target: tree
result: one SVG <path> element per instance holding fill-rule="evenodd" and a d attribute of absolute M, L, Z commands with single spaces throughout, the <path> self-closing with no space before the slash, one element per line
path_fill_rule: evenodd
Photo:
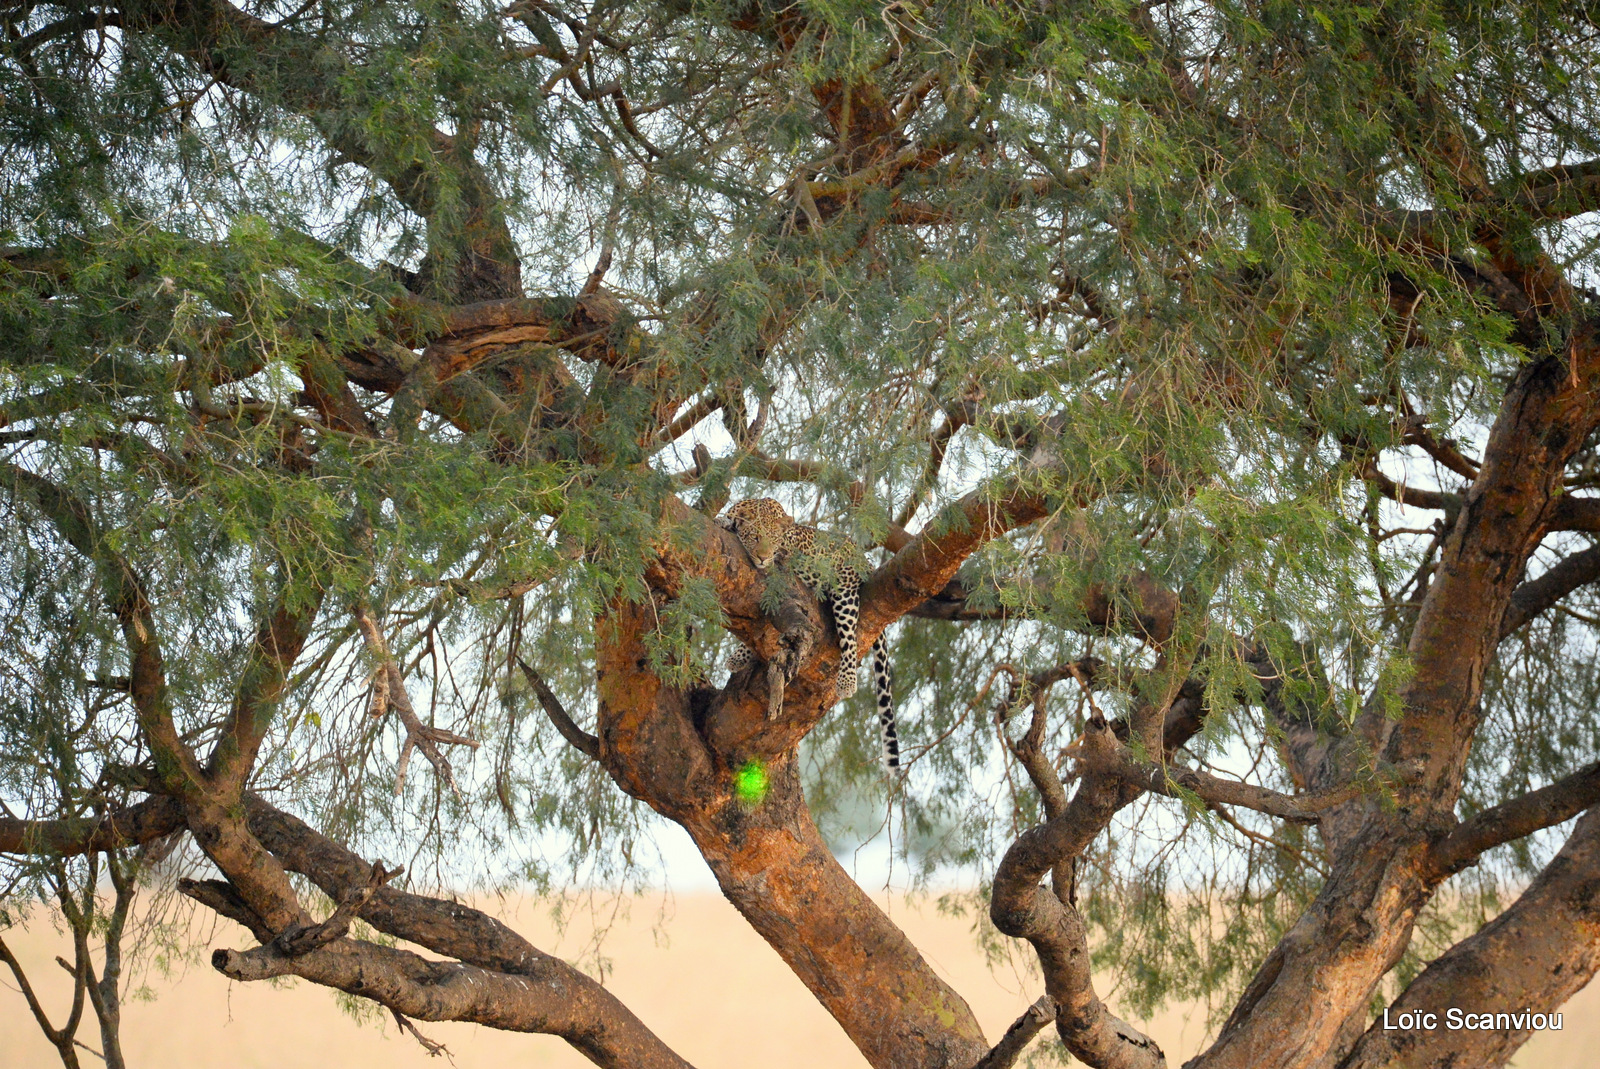
<path fill-rule="evenodd" d="M 230 978 L 302 977 L 416 1017 L 559 1035 L 604 1067 L 686 1064 L 602 986 L 483 914 L 422 891 L 493 878 L 624 877 L 659 819 L 685 827 L 728 897 L 878 1067 L 1002 1067 L 1050 1023 L 1068 1053 L 1093 1067 L 1162 1066 L 1167 1056 L 1099 999 L 1094 976 L 1121 971 L 1135 1010 L 1174 992 L 1233 1004 L 1196 1067 L 1504 1065 L 1530 1028 L 1387 1032 L 1372 1010 L 1554 1010 L 1600 967 L 1600 765 L 1594 762 L 1600 340 L 1592 289 L 1600 176 L 1596 16 L 1584 4 L 754 3 L 230 4 L 224 0 L 7 3 L 0 65 L 5 614 L 0 836 L 14 901 L 47 887 L 92 917 L 97 855 L 123 884 L 159 873 L 137 851 L 187 832 L 208 870 L 178 887 L 259 940 L 211 959 Z M 977 866 L 994 927 L 1034 955 L 1044 996 L 998 1044 L 831 855 L 826 834 L 859 805 L 886 806 L 917 864 Z M 713 518 L 730 499 L 768 496 L 863 548 L 862 647 L 891 626 L 909 770 L 889 778 L 874 765 L 865 695 L 834 713 L 838 638 L 815 596 L 782 567 L 763 574 Z M 714 683 L 734 641 L 762 662 Z M 432 859 L 407 885 L 377 856 Z M 531 842 L 563 843 L 556 865 L 525 856 Z M 74 976 L 99 992 L 85 948 Z"/>

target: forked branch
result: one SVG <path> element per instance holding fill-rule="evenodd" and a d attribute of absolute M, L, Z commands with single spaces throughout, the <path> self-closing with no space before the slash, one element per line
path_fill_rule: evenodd
<path fill-rule="evenodd" d="M 374 681 L 373 712 L 380 714 L 390 708 L 398 715 L 406 731 L 406 738 L 397 761 L 395 793 L 400 794 L 410 753 L 413 748 L 420 750 L 432 765 L 441 781 L 459 796 L 451 765 L 438 748 L 438 744 L 463 745 L 476 749 L 481 744 L 476 740 L 424 724 L 416 714 L 408 695 L 401 667 L 391 654 L 383 634 L 366 607 L 358 604 L 353 611 L 369 650 L 379 663 L 379 674 Z"/>
<path fill-rule="evenodd" d="M 604 987 L 568 964 L 539 950 L 496 919 L 460 903 L 408 893 L 389 885 L 390 874 L 248 792 L 243 799 L 248 830 L 287 869 L 302 873 L 341 906 L 328 921 L 289 933 L 287 941 L 273 932 L 230 885 L 221 881 L 183 881 L 183 893 L 250 927 L 263 945 L 247 951 L 217 950 L 212 965 L 232 979 L 247 980 L 293 975 L 368 998 L 416 1020 L 467 1020 L 506 1030 L 560 1035 L 596 1064 L 613 1069 L 692 1069 Z M 451 960 L 431 960 L 414 953 L 342 936 L 356 915 L 386 935 L 412 943 Z"/>

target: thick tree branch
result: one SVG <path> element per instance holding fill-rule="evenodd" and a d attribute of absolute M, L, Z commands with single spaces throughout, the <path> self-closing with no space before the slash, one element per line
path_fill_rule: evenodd
<path fill-rule="evenodd" d="M 1429 862 L 1440 875 L 1450 875 L 1474 863 L 1487 850 L 1565 821 L 1600 803 L 1600 762 L 1596 762 L 1553 783 L 1478 813 L 1457 825 L 1446 837 L 1434 844 L 1429 854 Z"/>
<path fill-rule="evenodd" d="M 232 920 L 249 930 L 262 945 L 270 944 L 276 935 L 226 880 L 195 880 L 181 877 L 176 885 L 179 892 L 219 914 Z"/>
<path fill-rule="evenodd" d="M 1590 981 L 1600 967 L 1600 900 L 1594 892 L 1600 884 L 1600 810 L 1592 810 L 1579 820 L 1565 845 L 1528 888 L 1506 911 L 1432 962 L 1388 1008 L 1391 1021 L 1407 1011 L 1437 1013 L 1440 1028 L 1420 1031 L 1384 1029 L 1382 1019 L 1373 1022 L 1338 1069 L 1377 1069 L 1387 1067 L 1503 1066 L 1531 1034 L 1531 1012 L 1553 1012 Z M 1444 1014 L 1452 1006 L 1464 1012 L 1523 1014 L 1511 1028 L 1450 1028 Z"/>
<path fill-rule="evenodd" d="M 962 563 L 986 543 L 1007 532 L 1037 520 L 1049 513 L 1043 496 L 1003 481 L 999 485 L 977 489 L 954 504 L 863 582 L 860 641 L 864 646 L 873 641 L 885 626 L 941 593 L 954 578 Z"/>
<path fill-rule="evenodd" d="M 1554 503 L 1547 529 L 1554 531 L 1579 531 L 1593 533 L 1600 532 L 1600 498 L 1580 497 L 1565 493 Z"/>
<path fill-rule="evenodd" d="M 971 1069 L 990 1049 L 966 1001 L 930 968 L 913 944 L 834 858 L 807 811 L 794 761 L 789 759 L 769 770 L 771 792 L 753 809 L 724 789 L 720 799 L 684 822 L 726 896 L 833 1016 L 874 1069 Z"/>
<path fill-rule="evenodd" d="M 156 796 L 95 820 L 79 819 L 29 820 L 0 816 L 0 853 L 27 854 L 39 856 L 62 857 L 139 845 L 170 835 L 184 827 L 184 815 L 181 803 L 165 796 Z"/>
<path fill-rule="evenodd" d="M 1095 993 L 1090 970 L 1086 925 L 1076 908 L 1070 888 L 1061 886 L 1062 878 L 1118 811 L 1140 795 L 1139 787 L 1099 770 L 1116 766 L 1124 749 L 1119 733 L 1127 734 L 1131 727 L 1108 723 L 1096 714 L 1075 749 L 1084 774 L 1070 803 L 1018 838 L 1006 852 L 997 871 L 991 901 L 991 919 L 1003 933 L 1030 941 L 1045 973 L 1047 995 L 1056 1005 L 1057 1030 L 1071 1054 L 1098 1069 L 1158 1069 L 1165 1066 L 1165 1056 L 1152 1040 L 1110 1013 Z M 1184 682 L 1163 712 L 1162 749 L 1168 758 L 1200 729 L 1202 689 Z M 1027 766 L 1046 799 L 1058 798 L 1054 770 Z M 1037 706 L 1035 720 L 1023 742 L 1041 733 Z M 1056 885 L 1050 894 L 1041 883 L 1048 871 Z"/>
<path fill-rule="evenodd" d="M 614 1034 L 613 1022 L 595 1013 L 595 1000 L 576 996 L 567 986 L 532 982 L 525 976 L 502 973 L 463 963 L 431 961 L 409 951 L 347 938 L 293 957 L 270 944 L 247 951 L 217 950 L 212 955 L 212 966 L 232 980 L 249 981 L 292 975 L 372 1000 L 415 1020 L 468 1021 L 503 1030 L 559 1035 L 595 1063 L 607 1069 L 690 1069 L 689 1064 L 657 1040 L 644 1047 L 623 1046 Z"/>
<path fill-rule="evenodd" d="M 991 902 L 991 919 L 1002 933 L 1027 940 L 1034 948 L 1044 974 L 1047 994 L 1057 1007 L 1056 1023 L 1061 1039 L 1073 1056 L 1098 1069 L 1165 1069 L 1166 1059 L 1158 1046 L 1135 1028 L 1111 1014 L 1095 993 L 1090 970 L 1086 925 L 1078 911 L 1041 885 L 1045 874 L 1079 857 L 1120 808 L 1135 798 L 1138 791 L 1092 771 L 1084 776 L 1075 795 L 1063 812 L 1022 834 L 1008 849 L 996 871 Z M 1113 760 L 1120 746 L 1108 723 L 1096 716 L 1080 742 L 1080 754 L 1090 765 Z"/>
<path fill-rule="evenodd" d="M 1336 1055 L 1379 980 L 1402 955 L 1416 917 L 1437 885 L 1426 857 L 1439 825 L 1451 820 L 1480 712 L 1484 668 L 1493 655 L 1526 562 L 1539 543 L 1569 461 L 1593 432 L 1600 412 L 1600 352 L 1592 325 L 1582 324 L 1569 335 L 1567 352 L 1547 353 L 1523 365 L 1509 384 L 1487 443 L 1478 477 L 1463 496 L 1409 639 L 1412 675 L 1400 692 L 1406 714 L 1395 722 L 1374 702 L 1357 718 L 1358 735 L 1381 748 L 1384 762 L 1405 772 L 1394 788 L 1397 806 L 1391 811 L 1367 802 L 1354 807 L 1348 825 L 1360 832 L 1340 843 L 1319 896 L 1270 957 L 1204 1059 L 1212 1069 L 1285 1067 Z M 1328 1008 L 1285 1042 L 1279 1022 L 1300 1012 L 1311 999 Z M 1563 299 L 1532 266 L 1522 280 L 1555 308 Z"/>
<path fill-rule="evenodd" d="M 1600 544 L 1568 556 L 1536 578 L 1519 584 L 1510 596 L 1499 630 L 1499 638 L 1503 640 L 1554 606 L 1569 594 L 1581 587 L 1600 580 Z"/>
<path fill-rule="evenodd" d="M 219 967 L 238 961 L 242 976 L 288 972 L 372 998 L 417 1019 L 473 1020 L 496 1027 L 559 1034 L 597 1064 L 618 1069 L 682 1069 L 687 1066 L 603 986 L 559 959 L 537 949 L 498 920 L 462 904 L 408 893 L 379 883 L 357 907 L 360 916 L 379 931 L 457 960 L 450 963 L 423 963 L 412 954 L 396 957 L 368 952 L 369 945 L 343 941 L 296 960 L 273 950 L 248 951 L 256 957 L 228 956 Z M 362 858 L 249 793 L 244 797 L 250 831 L 290 869 L 308 876 L 328 897 L 345 902 L 370 884 L 372 869 Z M 384 971 L 371 986 L 357 990 L 345 986 L 362 966 Z M 489 985 L 490 995 L 481 1000 L 460 989 L 465 975 Z M 502 995 L 511 997 L 497 1009 L 493 1001 Z"/>

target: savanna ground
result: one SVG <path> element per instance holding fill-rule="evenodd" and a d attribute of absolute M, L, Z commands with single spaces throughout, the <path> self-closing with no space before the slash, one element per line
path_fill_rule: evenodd
<path fill-rule="evenodd" d="M 598 924 L 610 925 L 599 951 L 608 963 L 607 985 L 678 1051 L 702 1069 L 854 1069 L 867 1064 L 821 1006 L 725 900 L 713 893 L 695 892 L 673 896 L 647 895 L 626 900 L 624 914 L 613 917 L 614 899 L 596 899 L 576 911 L 564 932 L 558 932 L 545 901 L 512 897 L 478 902 L 548 949 L 595 968 L 590 940 Z M 133 1069 L 317 1069 L 338 1065 L 409 1069 L 444 1065 L 382 1018 L 359 1024 L 341 1010 L 332 994 L 305 983 L 280 988 L 232 983 L 201 963 L 146 977 L 155 999 L 130 1002 L 125 1010 L 124 1048 Z M 874 895 L 922 950 L 936 971 L 966 996 L 987 1034 L 998 1035 L 1028 1006 L 1032 987 L 1004 966 L 991 970 L 971 930 L 972 919 L 940 915 L 931 900 Z M 557 1038 L 508 1034 L 466 1023 L 424 1024 L 424 1034 L 446 1045 L 457 1069 L 581 1069 L 591 1063 Z M 1564 1031 L 1536 1034 L 1510 1063 L 1517 1069 L 1589 1069 L 1600 1046 L 1600 986 L 1590 985 L 1564 1006 Z M 0 1067 L 50 1066 L 57 1059 L 14 992 L 0 992 Z M 1207 1030 L 1206 1008 L 1194 1002 L 1180 1002 L 1137 1024 L 1168 1052 L 1201 1050 Z M 67 976 L 46 966 L 61 940 L 48 926 L 36 923 L 13 940 L 18 955 L 59 1001 L 66 998 Z M 709 999 L 719 1006 L 713 1021 L 756 1024 L 753 1032 L 706 1024 L 696 1013 Z M 220 922 L 218 946 L 240 938 L 230 923 Z"/>

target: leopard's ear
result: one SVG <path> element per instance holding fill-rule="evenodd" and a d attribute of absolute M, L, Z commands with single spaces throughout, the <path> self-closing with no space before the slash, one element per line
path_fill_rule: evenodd
<path fill-rule="evenodd" d="M 715 518 L 715 523 L 720 527 L 726 530 L 732 531 L 736 530 L 737 525 L 737 521 L 729 515 L 722 515 Z"/>

